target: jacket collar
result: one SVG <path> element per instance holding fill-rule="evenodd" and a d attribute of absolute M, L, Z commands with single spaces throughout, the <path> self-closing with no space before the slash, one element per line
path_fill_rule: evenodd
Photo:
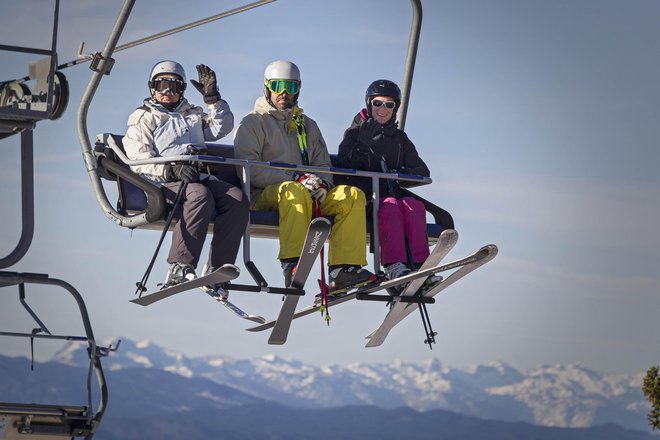
<path fill-rule="evenodd" d="M 177 107 L 171 111 L 162 105 L 157 102 L 152 98 L 148 98 L 144 100 L 144 104 L 148 107 L 155 110 L 168 113 L 173 112 L 181 112 L 187 110 L 193 106 L 188 102 L 186 98 L 182 98 Z"/>
<path fill-rule="evenodd" d="M 257 99 L 254 106 L 254 111 L 255 113 L 264 115 L 267 114 L 273 117 L 278 120 L 291 120 L 292 114 L 292 109 L 278 110 L 280 109 L 275 108 L 269 104 L 265 97 L 262 96 Z"/>

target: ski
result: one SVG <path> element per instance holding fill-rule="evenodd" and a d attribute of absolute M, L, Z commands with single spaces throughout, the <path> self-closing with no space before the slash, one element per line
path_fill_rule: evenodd
<path fill-rule="evenodd" d="M 233 313 L 239 317 L 244 319 L 262 324 L 266 322 L 266 321 L 263 317 L 256 315 L 249 314 L 244 311 L 226 299 L 223 299 L 219 296 L 213 293 L 205 291 L 209 296 L 224 306 Z"/>
<path fill-rule="evenodd" d="M 321 307 L 321 304 L 313 304 L 297 311 L 293 314 L 292 319 L 296 319 L 319 311 Z M 329 305 L 334 305 L 342 303 L 353 299 L 356 297 L 356 293 L 355 292 L 351 293 L 343 294 L 342 295 L 334 298 L 334 300 L 332 296 L 328 297 Z M 252 327 L 245 330 L 253 332 L 258 332 L 266 330 L 271 328 L 275 325 L 276 321 L 275 320 L 266 322 L 261 325 Z"/>
<path fill-rule="evenodd" d="M 229 281 L 238 277 L 240 273 L 239 269 L 235 266 L 231 264 L 226 264 L 209 274 L 172 286 L 164 288 L 160 290 L 129 301 L 143 306 L 146 306 L 179 293 L 206 285 L 211 285 L 224 282 Z"/>
<path fill-rule="evenodd" d="M 418 272 L 422 272 L 437 265 L 448 253 L 455 245 L 458 240 L 458 232 L 452 229 L 449 229 L 442 232 L 434 249 L 421 266 Z M 401 297 L 412 296 L 422 287 L 426 279 L 424 278 L 413 279 L 408 285 L 407 284 L 399 296 Z M 400 309 L 409 305 L 398 301 L 393 303 L 390 312 L 393 315 L 397 315 L 400 311 Z"/>
<path fill-rule="evenodd" d="M 329 220 L 323 217 L 318 217 L 313 219 L 309 226 L 303 247 L 290 287 L 302 290 L 318 255 L 323 248 L 325 242 L 331 231 L 331 224 Z M 281 345 L 286 342 L 290 327 L 300 295 L 286 295 L 277 319 L 274 323 L 272 331 L 268 341 L 268 344 Z"/>
<path fill-rule="evenodd" d="M 419 270 L 395 279 L 381 282 L 375 285 L 371 284 L 358 289 L 356 293 L 369 293 L 398 286 L 407 282 L 410 282 L 401 295 L 405 295 L 411 288 L 414 288 L 413 293 L 419 289 L 424 283 L 427 277 L 432 275 L 439 271 L 439 267 L 445 267 L 437 265 L 449 252 L 454 246 L 458 239 L 458 232 L 452 229 L 448 229 L 442 232 L 434 248 L 422 265 Z"/>
<path fill-rule="evenodd" d="M 356 298 L 357 294 L 371 293 L 401 284 L 419 278 L 420 287 L 426 279 L 425 275 L 431 275 L 433 272 L 426 271 L 420 275 L 416 272 L 393 280 L 388 280 L 370 284 L 366 286 L 350 289 L 345 293 L 336 296 L 330 295 L 328 299 L 330 305 L 337 305 Z M 454 230 L 445 230 L 441 234 L 431 253 L 421 268 L 426 269 L 439 263 L 450 251 L 456 243 L 458 239 L 458 233 Z M 293 315 L 292 320 L 320 311 L 321 305 L 316 303 L 296 311 Z M 246 329 L 248 331 L 257 332 L 266 330 L 273 327 L 276 321 L 270 321 L 261 325 Z"/>
<path fill-rule="evenodd" d="M 459 268 L 432 288 L 424 293 L 424 297 L 433 297 L 457 281 L 488 262 L 496 256 L 498 250 L 496 245 L 488 245 L 483 247 L 473 255 L 446 265 L 448 270 L 454 268 Z M 365 347 L 373 347 L 382 345 L 390 331 L 400 322 L 417 308 L 418 304 L 395 304 L 386 316 L 382 324 L 373 332 L 367 336 L 368 341 Z"/>

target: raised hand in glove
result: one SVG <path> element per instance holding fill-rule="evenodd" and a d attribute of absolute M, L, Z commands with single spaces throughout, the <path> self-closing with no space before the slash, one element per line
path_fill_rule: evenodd
<path fill-rule="evenodd" d="M 313 174 L 309 173 L 305 173 L 296 180 L 302 184 L 305 188 L 309 190 L 311 195 L 312 199 L 321 203 L 323 202 L 327 195 L 328 187 L 327 183 L 317 176 Z"/>
<path fill-rule="evenodd" d="M 167 165 L 166 178 L 169 181 L 182 181 L 186 183 L 195 183 L 199 181 L 199 172 L 197 167 L 189 164 L 181 163 L 178 163 Z"/>
<path fill-rule="evenodd" d="M 370 151 L 370 147 L 379 133 L 381 129 L 381 124 L 374 119 L 370 118 L 360 125 L 357 138 L 358 144 L 358 150 L 368 152 Z M 366 148 L 360 148 L 362 147 L 368 147 Z"/>
<path fill-rule="evenodd" d="M 203 99 L 206 104 L 212 104 L 218 102 L 221 98 L 220 94 L 218 90 L 216 76 L 214 71 L 206 65 L 201 64 L 196 66 L 198 74 L 199 81 L 190 80 L 191 84 L 203 95 Z"/>

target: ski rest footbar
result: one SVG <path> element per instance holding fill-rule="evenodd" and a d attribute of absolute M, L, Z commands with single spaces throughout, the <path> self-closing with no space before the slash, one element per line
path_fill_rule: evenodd
<path fill-rule="evenodd" d="M 227 290 L 231 291 L 254 292 L 285 295 L 300 296 L 305 296 L 305 290 L 291 287 L 286 288 L 282 287 L 275 287 L 265 286 L 263 287 L 250 285 L 230 283 L 227 287 Z"/>
<path fill-rule="evenodd" d="M 382 295 L 363 293 L 359 293 L 355 295 L 357 300 L 370 301 L 390 302 L 413 303 L 421 303 L 431 304 L 435 303 L 435 298 L 430 298 L 414 296 L 406 296 L 408 297 L 386 295 Z"/>

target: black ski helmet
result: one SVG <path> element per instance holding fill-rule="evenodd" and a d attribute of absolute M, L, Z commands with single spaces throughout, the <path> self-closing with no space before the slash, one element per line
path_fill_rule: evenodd
<path fill-rule="evenodd" d="M 401 101 L 401 91 L 397 84 L 391 81 L 383 79 L 373 81 L 366 90 L 365 98 L 366 108 L 369 115 L 371 118 L 371 100 L 376 96 L 385 96 L 392 97 L 396 103 L 396 106 L 392 115 L 395 115 Z"/>

